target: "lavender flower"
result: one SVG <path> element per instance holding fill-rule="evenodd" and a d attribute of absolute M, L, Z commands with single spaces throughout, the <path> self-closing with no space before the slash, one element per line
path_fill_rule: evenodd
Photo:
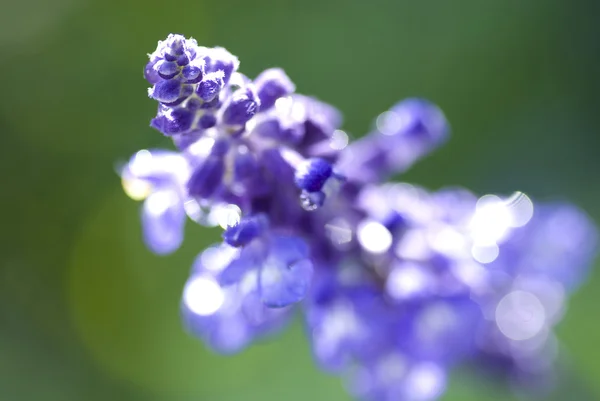
<path fill-rule="evenodd" d="M 375 131 L 347 146 L 348 135 L 340 129 L 341 117 L 335 108 L 312 98 L 296 94 L 294 85 L 281 69 L 268 69 L 252 80 L 238 72 L 238 60 L 223 48 L 201 48 L 194 40 L 171 34 L 150 56 L 144 75 L 152 86 L 148 95 L 159 103 L 158 112 L 150 125 L 173 139 L 177 151 L 139 151 L 122 170 L 123 187 L 133 199 L 145 199 L 142 215 L 144 238 L 150 249 L 160 254 L 174 251 L 182 243 L 185 215 L 204 225 L 222 225 L 224 242 L 200 252 L 184 290 L 181 307 L 186 328 L 215 350 L 226 353 L 239 351 L 261 336 L 283 329 L 294 309 L 303 311 L 315 360 L 324 369 L 350 378 L 348 390 L 359 398 L 377 401 L 400 400 L 434 400 L 443 394 L 450 368 L 468 362 L 501 369 L 503 373 L 517 379 L 533 374 L 544 376 L 551 370 L 552 327 L 561 319 L 567 294 L 581 282 L 594 255 L 597 236 L 595 227 L 583 213 L 571 205 L 536 205 L 521 191 L 505 198 L 489 194 L 479 198 L 466 190 L 454 188 L 431 192 L 406 183 L 383 183 L 392 175 L 402 172 L 447 140 L 450 127 L 440 109 L 425 100 L 407 99 L 378 116 Z"/>

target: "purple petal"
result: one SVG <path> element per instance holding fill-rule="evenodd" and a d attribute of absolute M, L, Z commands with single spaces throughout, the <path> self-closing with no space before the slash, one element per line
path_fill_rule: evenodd
<path fill-rule="evenodd" d="M 283 307 L 301 301 L 305 296 L 309 288 L 313 270 L 312 263 L 306 259 L 301 260 L 287 264 L 281 263 L 281 261 L 271 259 L 267 259 L 260 272 L 259 281 L 261 297 L 265 305 L 272 307 Z"/>
<path fill-rule="evenodd" d="M 167 189 L 157 191 L 151 194 L 144 202 L 142 212 L 142 224 L 144 241 L 150 250 L 158 254 L 168 254 L 178 249 L 183 240 L 184 232 L 184 225 L 186 217 L 182 202 L 176 191 Z"/>
<path fill-rule="evenodd" d="M 181 83 L 176 80 L 165 80 L 157 83 L 152 89 L 149 95 L 154 99 L 162 103 L 172 103 L 178 100 L 180 96 L 181 90 Z"/>
<path fill-rule="evenodd" d="M 269 255 L 261 267 L 259 275 L 259 287 L 262 301 L 269 307 L 283 307 L 298 302 L 304 298 L 310 285 L 313 271 L 313 263 L 307 258 L 308 250 L 305 242 L 297 237 L 274 237 L 271 241 Z"/>
<path fill-rule="evenodd" d="M 179 66 L 174 62 L 165 61 L 157 63 L 156 68 L 159 76 L 163 79 L 168 80 L 176 76 L 179 72 Z"/>
<path fill-rule="evenodd" d="M 266 227 L 266 217 L 262 215 L 244 218 L 236 225 L 227 228 L 222 235 L 225 242 L 235 247 L 245 246 L 260 235 Z"/>
<path fill-rule="evenodd" d="M 295 182 L 298 187 L 309 192 L 316 192 L 321 190 L 326 182 L 331 176 L 333 171 L 331 165 L 323 159 L 319 158 L 312 158 L 314 159 L 309 159 L 300 164 L 295 173 Z"/>
<path fill-rule="evenodd" d="M 281 97 L 286 96 L 294 92 L 295 86 L 281 68 L 271 68 L 263 72 L 254 80 L 261 106 L 259 110 L 264 111 L 272 107 L 277 99 Z"/>
<path fill-rule="evenodd" d="M 243 125 L 255 115 L 258 109 L 260 102 L 256 94 L 252 88 L 248 87 L 246 88 L 237 90 L 232 96 L 231 100 L 226 107 L 223 114 L 223 120 L 226 124 L 235 125 Z"/>
<path fill-rule="evenodd" d="M 221 184 L 224 173 L 224 164 L 222 158 L 212 156 L 209 157 L 194 171 L 187 184 L 189 195 L 204 198 L 208 198 L 213 195 Z"/>
<path fill-rule="evenodd" d="M 224 86 L 223 74 L 215 73 L 207 74 L 199 84 L 196 92 L 200 98 L 207 102 L 213 100 L 218 94 Z"/>
<path fill-rule="evenodd" d="M 222 71 L 224 82 L 228 83 L 231 77 L 232 73 L 236 71 L 239 65 L 239 60 L 225 49 L 218 47 L 208 49 L 208 51 L 204 57 L 206 64 L 205 69 L 207 73 Z"/>

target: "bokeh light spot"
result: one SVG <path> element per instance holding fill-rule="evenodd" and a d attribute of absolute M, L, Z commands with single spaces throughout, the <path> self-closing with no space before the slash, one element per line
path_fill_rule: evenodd
<path fill-rule="evenodd" d="M 500 331 L 508 338 L 512 340 L 519 341 L 527 340 L 532 338 L 541 332 L 545 325 L 546 319 L 546 313 L 543 305 L 539 299 L 531 292 L 517 290 L 505 295 L 498 304 L 496 310 L 496 323 Z"/>
<path fill-rule="evenodd" d="M 212 315 L 220 309 L 224 302 L 225 298 L 223 291 L 216 281 L 208 277 L 198 276 L 188 282 L 185 287 L 183 295 L 183 299 L 188 308 L 193 312 L 199 315 L 204 316 Z"/>
<path fill-rule="evenodd" d="M 357 228 L 357 234 L 358 240 L 362 247 L 367 251 L 376 254 L 384 253 L 391 247 L 393 239 L 391 234 L 387 228 L 378 222 L 372 221 L 362 221 Z"/>

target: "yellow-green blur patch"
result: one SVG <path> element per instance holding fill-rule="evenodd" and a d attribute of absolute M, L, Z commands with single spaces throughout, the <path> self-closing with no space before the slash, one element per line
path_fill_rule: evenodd
<path fill-rule="evenodd" d="M 347 399 L 337 379 L 324 375 L 313 365 L 303 332 L 297 327 L 292 334 L 257 345 L 238 356 L 228 357 L 216 355 L 206 349 L 201 342 L 185 333 L 180 321 L 179 308 L 180 294 L 196 252 L 208 245 L 214 237 L 198 236 L 203 230 L 196 226 L 190 228 L 187 234 L 197 235 L 173 256 L 159 257 L 147 251 L 142 243 L 136 203 L 131 201 L 121 192 L 106 199 L 88 222 L 78 238 L 71 261 L 69 276 L 69 301 L 74 325 L 91 357 L 110 374 L 156 393 L 171 397 L 183 394 L 194 394 L 210 400 L 238 400 L 242 397 L 259 401 L 267 399 L 304 399 L 313 395 L 313 389 L 308 383 L 319 383 L 319 394 L 328 394 L 328 400 Z"/>

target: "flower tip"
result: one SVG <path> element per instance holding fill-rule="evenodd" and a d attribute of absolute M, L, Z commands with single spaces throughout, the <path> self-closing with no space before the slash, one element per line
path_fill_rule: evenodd
<path fill-rule="evenodd" d="M 257 93 L 261 103 L 261 111 L 267 110 L 273 106 L 277 99 L 290 95 L 295 91 L 295 86 L 294 84 L 281 68 L 271 68 L 262 72 L 254 81 L 257 88 Z"/>
<path fill-rule="evenodd" d="M 223 121 L 229 125 L 243 125 L 253 117 L 257 113 L 260 106 L 260 101 L 253 87 L 247 86 L 236 91 L 233 95 L 229 103 L 225 108 L 223 115 Z"/>
<path fill-rule="evenodd" d="M 449 133 L 449 124 L 444 114 L 437 105 L 425 99 L 419 98 L 408 98 L 396 104 L 390 109 L 388 117 L 382 121 L 378 121 L 378 127 L 385 135 L 406 135 L 421 136 L 425 137 L 434 144 L 438 144 L 445 140 Z"/>
<path fill-rule="evenodd" d="M 321 190 L 327 181 L 333 174 L 333 169 L 330 163 L 321 158 L 313 158 L 307 160 L 300 164 L 295 173 L 295 182 L 297 187 L 308 192 L 317 192 Z"/>
<path fill-rule="evenodd" d="M 222 237 L 226 243 L 234 247 L 239 247 L 247 245 L 253 240 L 262 234 L 266 226 L 266 217 L 262 216 L 253 216 L 248 218 L 243 219 L 236 224 L 229 227 L 223 232 Z"/>

